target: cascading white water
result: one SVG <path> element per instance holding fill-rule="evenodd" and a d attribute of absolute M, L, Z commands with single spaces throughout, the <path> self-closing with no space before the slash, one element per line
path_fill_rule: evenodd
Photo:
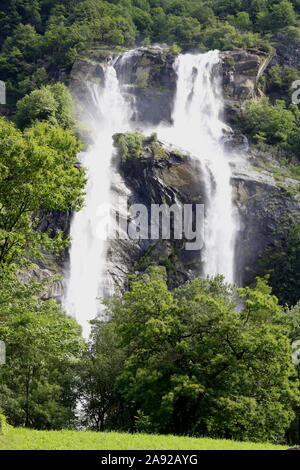
<path fill-rule="evenodd" d="M 194 156 L 200 160 L 202 168 L 207 173 L 205 178 L 208 206 L 206 216 L 205 247 L 203 255 L 204 267 L 204 275 L 209 276 L 223 274 L 227 282 L 234 282 L 234 239 L 236 228 L 236 224 L 232 202 L 231 171 L 223 143 L 224 133 L 230 129 L 221 120 L 221 114 L 223 109 L 222 86 L 217 66 L 220 60 L 218 51 L 211 51 L 204 54 L 185 54 L 178 57 L 175 64 L 177 75 L 177 89 L 173 114 L 173 125 L 169 128 L 162 128 L 158 132 L 161 137 L 173 144 L 188 151 Z"/>
<path fill-rule="evenodd" d="M 234 238 L 236 226 L 232 202 L 231 173 L 230 167 L 223 143 L 224 133 L 229 130 L 220 118 L 223 107 L 221 80 L 216 67 L 220 60 L 218 51 L 212 51 L 207 53 L 195 55 L 189 54 L 180 55 L 175 62 L 178 79 L 173 115 L 173 122 L 172 126 L 159 125 L 154 129 L 161 139 L 186 150 L 199 159 L 206 175 L 205 180 L 208 205 L 206 224 L 205 248 L 203 256 L 204 266 L 204 275 L 223 274 L 228 282 L 234 282 Z M 70 273 L 67 282 L 66 294 L 63 303 L 67 313 L 74 316 L 83 328 L 83 333 L 86 338 L 90 331 L 89 321 L 95 318 L 99 312 L 100 303 L 98 298 L 108 293 L 105 271 L 107 250 L 107 242 L 99 237 L 97 212 L 102 204 L 111 204 L 111 192 L 113 144 L 112 137 L 115 133 L 128 131 L 131 127 L 130 122 L 134 109 L 134 99 L 126 100 L 122 94 L 114 65 L 107 65 L 105 73 L 105 83 L 103 87 L 93 83 L 87 83 L 91 101 L 83 106 L 87 124 L 93 129 L 93 143 L 90 150 L 80 156 L 81 163 L 88 169 L 88 179 L 84 208 L 74 216 L 71 227 Z M 130 51 L 125 53 L 118 63 L 121 82 L 130 71 L 130 64 L 138 52 Z"/>
<path fill-rule="evenodd" d="M 83 336 L 88 337 L 90 330 L 89 321 L 95 318 L 99 310 L 100 303 L 99 298 L 104 295 L 106 286 L 105 271 L 107 244 L 104 237 L 99 237 L 99 208 L 111 203 L 111 183 L 113 147 L 112 137 L 116 132 L 127 132 L 130 120 L 130 111 L 129 106 L 122 96 L 114 65 L 108 65 L 105 72 L 105 84 L 103 88 L 96 84 L 87 83 L 90 96 L 90 103 L 84 103 L 85 108 L 85 114 L 89 116 L 87 124 L 93 129 L 93 143 L 90 150 L 82 154 L 80 159 L 83 166 L 87 168 L 88 183 L 86 189 L 85 205 L 82 210 L 74 215 L 71 227 L 70 272 L 67 284 L 66 294 L 63 303 L 66 312 L 76 318 L 83 328 Z"/>

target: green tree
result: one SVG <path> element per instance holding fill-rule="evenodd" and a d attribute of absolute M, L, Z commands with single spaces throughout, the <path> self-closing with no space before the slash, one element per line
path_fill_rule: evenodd
<path fill-rule="evenodd" d="M 167 16 L 164 11 L 162 7 L 157 7 L 152 9 L 152 34 L 153 41 L 165 41 L 167 37 Z"/>
<path fill-rule="evenodd" d="M 274 5 L 272 8 L 270 18 L 270 27 L 276 29 L 282 28 L 288 26 L 292 26 L 296 23 L 297 19 L 295 11 L 293 6 L 291 2 L 284 0 L 279 3 Z"/>
<path fill-rule="evenodd" d="M 103 431 L 112 427 L 121 424 L 122 410 L 126 407 L 121 402 L 117 387 L 117 378 L 122 371 L 124 360 L 124 355 L 122 350 L 118 346 L 118 340 L 113 323 L 107 322 L 95 321 L 91 338 L 88 347 L 85 351 L 82 360 L 80 364 L 78 390 L 82 405 L 83 424 L 98 431 Z"/>
<path fill-rule="evenodd" d="M 152 31 L 152 26 L 153 24 L 152 19 L 150 13 L 139 8 L 134 8 L 133 11 L 133 20 L 135 25 L 140 33 L 144 36 L 150 36 Z"/>
<path fill-rule="evenodd" d="M 201 27 L 199 22 L 196 18 L 173 16 L 169 16 L 168 21 L 167 27 L 168 33 L 168 41 L 172 43 L 177 43 L 185 47 L 193 46 L 197 46 L 199 44 L 200 40 Z"/>
<path fill-rule="evenodd" d="M 296 68 L 288 66 L 281 67 L 278 65 L 274 65 L 276 66 L 271 67 L 268 72 L 267 83 L 267 88 L 270 93 L 274 92 L 279 92 L 282 96 L 286 95 L 290 103 L 291 101 L 291 95 L 293 91 L 291 86 L 294 81 L 299 80 L 300 75 Z"/>
<path fill-rule="evenodd" d="M 2 118 L 0 122 L 0 255 L 0 270 L 9 265 L 14 265 L 18 266 L 30 258 L 35 259 L 42 254 L 42 247 L 46 248 L 55 253 L 60 247 L 65 246 L 59 233 L 54 238 L 37 230 L 42 216 L 40 211 L 47 210 L 75 210 L 80 207 L 83 199 L 82 191 L 85 183 L 84 170 L 76 167 L 76 158 L 80 145 L 76 138 L 67 131 L 44 124 L 39 124 L 23 132 L 17 130 L 13 124 Z"/>
<path fill-rule="evenodd" d="M 61 429 L 72 425 L 75 419 L 76 397 L 74 390 L 75 376 L 83 345 L 79 327 L 74 320 L 60 313 L 56 302 L 52 300 L 40 300 L 42 293 L 39 286 L 16 284 L 9 284 L 9 292 L 4 295 L 9 297 L 14 307 L 13 313 L 7 303 L 1 302 L 0 311 L 0 336 L 6 345 L 6 364 L 0 367 L 0 405 L 8 419 L 9 423 L 15 426 L 32 427 L 36 429 Z M 14 298 L 13 294 L 17 294 L 17 302 Z"/>
<path fill-rule="evenodd" d="M 270 144 L 275 144 L 289 141 L 289 137 L 293 130 L 295 125 L 295 116 L 290 110 L 286 109 L 284 101 L 277 101 L 273 107 L 267 98 L 265 98 L 258 102 L 252 101 L 246 101 L 244 117 L 244 127 L 246 132 L 251 136 L 258 140 L 263 140 Z"/>
<path fill-rule="evenodd" d="M 239 12 L 236 16 L 234 20 L 234 24 L 236 28 L 243 30 L 251 30 L 253 26 L 252 22 L 251 21 L 249 13 L 245 11 L 241 12 Z"/>
<path fill-rule="evenodd" d="M 39 121 L 47 121 L 52 125 L 61 127 L 65 129 L 71 128 L 74 124 L 74 115 L 73 102 L 70 93 L 64 84 L 60 83 L 55 83 L 57 84 L 45 86 L 38 90 L 33 91 L 17 102 L 17 110 L 15 115 L 15 119 L 18 126 L 23 129 L 32 125 Z"/>
<path fill-rule="evenodd" d="M 130 290 L 122 296 L 117 296 L 108 303 L 108 313 L 115 323 L 120 346 L 126 355 L 123 371 L 118 379 L 118 387 L 126 402 L 131 404 L 131 413 L 137 417 L 137 425 L 142 420 L 152 432 L 207 435 L 213 437 L 255 440 L 281 440 L 294 417 L 293 407 L 299 402 L 299 394 L 295 371 L 291 359 L 291 347 L 288 327 L 279 322 L 283 314 L 276 298 L 271 295 L 270 288 L 260 279 L 255 289 L 240 289 L 239 294 L 246 299 L 244 309 L 238 314 L 230 289 L 218 278 L 210 280 L 199 279 L 187 283 L 173 292 L 169 291 L 162 271 L 152 267 L 149 272 L 139 278 L 133 277 Z"/>
<path fill-rule="evenodd" d="M 207 48 L 212 49 L 228 50 L 241 47 L 250 47 L 261 46 L 265 47 L 261 38 L 259 35 L 251 32 L 239 32 L 235 27 L 235 26 L 227 22 L 220 22 L 211 27 L 207 27 L 203 32 L 201 36 L 201 41 Z"/>
<path fill-rule="evenodd" d="M 50 80 L 47 72 L 45 68 L 46 67 L 42 67 L 38 68 L 29 76 L 20 81 L 18 85 L 20 90 L 20 94 L 23 96 L 27 94 L 48 84 Z"/>
<path fill-rule="evenodd" d="M 295 305 L 300 299 L 300 224 L 294 224 L 286 228 L 282 228 L 277 235 L 277 238 L 272 245 L 268 247 L 262 255 L 261 266 L 262 274 L 269 274 L 269 281 L 274 293 L 279 299 L 282 304 L 287 304 L 291 306 Z"/>

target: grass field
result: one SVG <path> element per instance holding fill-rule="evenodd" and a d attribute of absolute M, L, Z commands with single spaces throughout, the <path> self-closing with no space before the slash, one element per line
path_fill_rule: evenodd
<path fill-rule="evenodd" d="M 183 437 L 135 434 L 107 433 L 101 433 L 78 431 L 37 431 L 25 429 L 9 429 L 0 438 L 0 450 L 285 450 L 287 447 L 268 444 L 261 444 L 223 440 L 187 438 Z"/>

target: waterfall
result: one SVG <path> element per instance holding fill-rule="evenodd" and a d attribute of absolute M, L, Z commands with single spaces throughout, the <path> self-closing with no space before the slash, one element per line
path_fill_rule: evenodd
<path fill-rule="evenodd" d="M 86 167 L 88 180 L 84 208 L 73 216 L 71 228 L 70 268 L 63 305 L 67 313 L 74 316 L 83 328 L 83 335 L 87 337 L 90 330 L 89 321 L 95 318 L 99 312 L 99 298 L 112 292 L 105 271 L 107 256 L 107 242 L 99 237 L 98 228 L 98 210 L 101 205 L 112 203 L 111 185 L 113 172 L 112 159 L 114 150 L 112 137 L 115 133 L 130 131 L 135 108 L 134 90 L 131 86 L 130 80 L 132 64 L 139 55 L 139 51 L 129 51 L 106 67 L 103 86 L 95 83 L 86 83 L 89 96 L 81 105 L 86 124 L 92 129 L 93 138 L 90 149 L 79 156 L 81 164 Z M 204 54 L 183 54 L 176 59 L 175 64 L 177 75 L 177 88 L 171 125 L 166 126 L 161 124 L 152 129 L 157 132 L 161 139 L 185 150 L 198 159 L 205 174 L 206 196 L 207 202 L 205 248 L 202 253 L 205 276 L 223 274 L 228 282 L 234 282 L 234 239 L 236 226 L 232 201 L 231 170 L 224 144 L 224 138 L 230 130 L 221 120 L 223 107 L 221 78 L 218 65 L 220 61 L 218 51 L 212 51 Z"/>
<path fill-rule="evenodd" d="M 227 282 L 234 283 L 234 251 L 236 224 L 232 200 L 231 170 L 224 146 L 224 137 L 231 130 L 221 120 L 223 108 L 222 91 L 222 84 L 218 65 L 220 61 L 218 50 L 202 54 L 184 54 L 179 56 L 174 64 L 177 74 L 177 88 L 172 119 L 174 124 L 169 128 L 160 129 L 159 134 L 163 139 L 189 152 L 200 161 L 202 168 L 205 173 L 207 207 L 205 227 L 205 246 L 203 254 L 204 276 L 224 275 Z"/>
<path fill-rule="evenodd" d="M 103 88 L 96 83 L 87 83 L 89 98 L 83 105 L 87 119 L 87 123 L 92 130 L 93 140 L 90 150 L 80 154 L 80 162 L 87 170 L 88 183 L 86 189 L 85 205 L 81 211 L 75 214 L 71 226 L 71 234 L 72 243 L 70 251 L 70 261 L 69 276 L 63 305 L 66 312 L 76 318 L 83 328 L 83 336 L 88 337 L 90 329 L 89 321 L 95 318 L 99 310 L 99 297 L 108 293 L 109 287 L 106 282 L 105 271 L 107 244 L 104 237 L 99 237 L 99 209 L 111 204 L 111 187 L 113 144 L 112 136 L 118 132 L 124 132 L 129 129 L 130 115 L 130 107 L 122 95 L 114 64 L 106 66 Z"/>

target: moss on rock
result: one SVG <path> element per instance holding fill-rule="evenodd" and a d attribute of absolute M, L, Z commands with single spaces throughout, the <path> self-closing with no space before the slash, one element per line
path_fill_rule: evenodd
<path fill-rule="evenodd" d="M 142 134 L 138 133 L 126 133 L 120 134 L 114 134 L 114 146 L 118 149 L 119 157 L 124 160 L 129 159 L 141 159 L 145 160 L 151 158 L 158 160 L 168 158 L 169 154 L 168 150 L 157 140 L 157 135 L 153 134 L 147 137 Z"/>

